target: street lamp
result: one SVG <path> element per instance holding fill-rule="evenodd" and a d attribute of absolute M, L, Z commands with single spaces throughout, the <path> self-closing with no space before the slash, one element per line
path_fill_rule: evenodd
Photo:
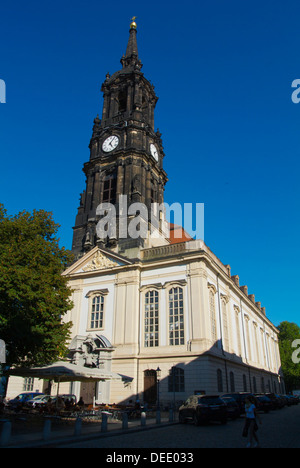
<path fill-rule="evenodd" d="M 156 370 L 157 382 L 157 406 L 159 410 L 160 404 L 160 385 L 159 387 L 160 383 L 161 374 L 161 370 L 159 367 Z"/>

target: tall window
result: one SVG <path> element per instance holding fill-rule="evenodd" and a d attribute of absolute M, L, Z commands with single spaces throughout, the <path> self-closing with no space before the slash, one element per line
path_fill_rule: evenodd
<path fill-rule="evenodd" d="M 211 329 L 212 339 L 215 345 L 216 345 L 217 341 L 217 329 L 216 320 L 215 301 L 215 294 L 213 290 L 211 288 L 209 291 L 209 305 L 210 315 Z"/>
<path fill-rule="evenodd" d="M 178 367 L 172 367 L 172 368 L 169 373 L 168 384 L 168 391 L 173 393 L 178 392 L 183 392 L 185 391 L 185 387 L 184 370 Z"/>
<path fill-rule="evenodd" d="M 264 377 L 261 377 L 261 389 L 262 393 L 265 393 L 265 386 Z"/>
<path fill-rule="evenodd" d="M 120 91 L 118 95 L 118 111 L 121 113 L 125 112 L 127 108 L 127 90 L 122 90 L 124 91 Z"/>
<path fill-rule="evenodd" d="M 103 194 L 103 203 L 108 203 L 115 204 L 116 202 L 116 190 L 117 182 L 116 175 L 111 175 L 106 177 L 104 181 Z"/>
<path fill-rule="evenodd" d="M 227 306 L 227 302 L 226 298 L 222 298 L 221 301 L 222 309 L 223 329 L 224 336 L 223 345 L 225 350 L 228 351 L 229 351 L 229 332 L 228 321 Z"/>
<path fill-rule="evenodd" d="M 159 346 L 159 293 L 154 290 L 146 293 L 145 296 L 145 313 L 144 318 L 145 316 L 144 333 L 144 343 L 145 347 L 152 347 Z"/>
<path fill-rule="evenodd" d="M 241 339 L 240 324 L 239 313 L 239 309 L 236 305 L 235 308 L 235 313 L 236 325 L 237 343 L 237 351 L 239 356 L 242 356 L 242 350 Z"/>
<path fill-rule="evenodd" d="M 179 287 L 174 287 L 169 292 L 169 344 L 172 346 L 180 345 L 184 345 L 185 341 L 184 332 L 184 312 L 183 293 L 183 289 Z"/>
<path fill-rule="evenodd" d="M 34 378 L 25 378 L 23 384 L 23 391 L 25 391 L 32 392 L 33 390 L 34 382 Z"/>
<path fill-rule="evenodd" d="M 257 332 L 258 334 L 257 324 L 254 322 L 253 321 L 254 331 L 255 342 L 256 356 L 256 362 L 259 363 L 260 363 L 260 355 L 259 348 L 258 339 Z"/>
<path fill-rule="evenodd" d="M 231 392 L 235 392 L 235 382 L 234 373 L 232 372 L 230 372 L 230 390 Z"/>
<path fill-rule="evenodd" d="M 217 384 L 218 392 L 223 392 L 223 374 L 221 369 L 218 369 L 217 372 Z"/>
<path fill-rule="evenodd" d="M 249 391 L 247 389 L 247 378 L 245 374 L 243 374 L 243 391 L 245 392 Z"/>
<path fill-rule="evenodd" d="M 257 377 L 253 376 L 253 389 L 254 393 L 257 393 L 257 387 L 256 378 Z"/>
<path fill-rule="evenodd" d="M 249 320 L 250 320 L 248 315 L 244 314 L 245 320 L 246 337 L 247 343 L 247 359 L 250 360 L 252 359 L 251 354 L 251 344 L 250 331 L 250 327 Z"/>
<path fill-rule="evenodd" d="M 90 320 L 90 328 L 93 329 L 99 329 L 103 328 L 104 314 L 104 303 L 105 299 L 103 295 L 97 295 L 93 297 L 92 302 Z"/>

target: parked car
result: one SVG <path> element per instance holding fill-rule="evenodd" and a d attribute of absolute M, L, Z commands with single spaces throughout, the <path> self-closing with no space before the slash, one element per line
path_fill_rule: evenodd
<path fill-rule="evenodd" d="M 224 403 L 226 404 L 227 416 L 230 419 L 236 419 L 240 417 L 241 412 L 238 404 L 234 398 L 222 396 L 221 398 Z"/>
<path fill-rule="evenodd" d="M 25 404 L 26 407 L 34 409 L 35 407 L 35 409 L 39 408 L 44 405 L 49 401 L 49 397 L 51 399 L 55 398 L 48 395 L 37 395 L 39 396 L 36 396 L 32 399 L 28 400 Z"/>
<path fill-rule="evenodd" d="M 286 396 L 287 395 L 275 395 L 280 399 L 281 399 L 283 406 L 283 407 L 288 405 L 288 400 Z"/>
<path fill-rule="evenodd" d="M 187 399 L 185 403 L 179 408 L 179 419 L 180 423 L 184 423 L 188 421 L 192 421 L 195 425 L 199 425 L 201 423 L 212 421 L 218 421 L 224 424 L 227 422 L 227 410 L 226 405 L 220 397 L 216 395 L 193 395 Z"/>
<path fill-rule="evenodd" d="M 237 393 L 233 393 L 223 394 L 222 397 L 230 397 L 234 399 L 237 403 L 239 407 L 240 411 L 240 414 L 244 414 L 245 412 L 245 399 L 250 396 L 254 398 L 255 398 L 253 394 L 252 393 L 242 392 L 235 392 Z"/>
<path fill-rule="evenodd" d="M 28 401 L 33 399 L 34 397 L 39 396 L 44 396 L 44 394 L 43 393 L 35 392 L 23 392 L 16 397 L 12 399 L 7 402 L 7 406 L 9 409 L 13 409 L 17 410 L 22 408 L 26 403 Z"/>
<path fill-rule="evenodd" d="M 290 395 L 285 395 L 285 398 L 286 396 L 288 406 L 294 405 L 298 405 L 299 403 L 299 397 L 294 395 L 292 395 L 288 394 Z"/>
<path fill-rule="evenodd" d="M 256 394 L 255 396 L 257 404 L 257 409 L 266 413 L 270 412 L 273 408 L 273 404 L 270 398 L 269 399 L 266 395 L 260 394 Z"/>
<path fill-rule="evenodd" d="M 285 405 L 284 401 L 275 394 L 273 393 L 268 393 L 266 394 L 265 394 L 271 401 L 273 405 L 273 409 L 280 409 L 284 407 Z"/>

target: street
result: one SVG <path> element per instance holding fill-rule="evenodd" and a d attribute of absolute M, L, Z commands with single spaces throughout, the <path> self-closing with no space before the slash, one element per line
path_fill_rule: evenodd
<path fill-rule="evenodd" d="M 109 437 L 102 437 L 92 440 L 74 444 L 58 445 L 62 448 L 101 448 L 105 449 L 148 448 L 153 448 L 157 449 L 164 448 L 176 449 L 209 448 L 246 448 L 247 440 L 242 437 L 242 432 L 245 419 L 241 418 L 235 421 L 229 421 L 227 425 L 221 425 L 217 423 L 213 423 L 209 425 L 197 427 L 189 424 L 184 425 L 180 424 L 163 428 L 157 428 L 145 432 L 121 435 Z M 273 411 L 268 414 L 261 414 L 262 425 L 259 425 L 258 437 L 262 448 L 300 448 L 300 405 L 296 406 L 286 407 L 280 410 Z"/>

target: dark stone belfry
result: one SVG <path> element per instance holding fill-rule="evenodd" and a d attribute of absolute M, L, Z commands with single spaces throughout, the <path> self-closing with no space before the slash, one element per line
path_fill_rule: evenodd
<path fill-rule="evenodd" d="M 111 76 L 108 73 L 101 89 L 104 97 L 102 120 L 97 116 L 94 121 L 93 132 L 89 147 L 90 151 L 90 161 L 84 164 L 83 170 L 86 176 L 86 190 L 82 192 L 74 229 L 72 250 L 77 258 L 81 256 L 99 243 L 103 246 L 110 248 L 117 246 L 120 252 L 124 251 L 133 240 L 118 239 L 118 234 L 115 239 L 106 239 L 105 243 L 97 238 L 96 227 L 99 220 L 96 216 L 96 209 L 100 203 L 110 203 L 115 205 L 118 214 L 120 195 L 126 195 L 128 204 L 140 202 L 146 205 L 150 216 L 152 203 L 162 204 L 164 200 L 164 188 L 168 178 L 163 168 L 163 161 L 164 155 L 160 131 L 154 131 L 154 111 L 158 99 L 155 93 L 153 85 L 146 79 L 141 71 L 142 65 L 138 55 L 136 22 L 130 24 L 129 38 L 126 53 L 121 59 L 122 69 Z M 136 239 L 134 243 L 143 246 L 144 239 Z"/>

